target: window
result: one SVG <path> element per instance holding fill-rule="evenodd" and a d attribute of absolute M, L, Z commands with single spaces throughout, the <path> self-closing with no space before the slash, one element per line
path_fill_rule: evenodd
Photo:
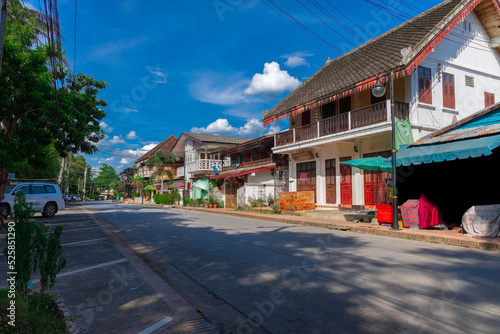
<path fill-rule="evenodd" d="M 484 94 L 485 98 L 485 108 L 486 108 L 494 104 L 495 104 L 495 95 L 492 93 L 485 92 Z"/>
<path fill-rule="evenodd" d="M 431 69 L 429 68 L 418 66 L 418 84 L 419 102 L 428 104 L 432 104 L 432 87 L 431 83 L 432 83 Z"/>
<path fill-rule="evenodd" d="M 474 77 L 469 76 L 465 76 L 465 78 L 466 86 L 470 87 L 474 87 Z"/>
<path fill-rule="evenodd" d="M 16 194 L 18 191 L 22 191 L 26 196 L 26 194 L 30 194 L 30 186 L 23 186 L 19 188 L 16 190 Z"/>
<path fill-rule="evenodd" d="M 330 118 L 331 117 L 335 116 L 336 110 L 336 104 L 335 102 L 331 102 L 322 106 L 322 119 Z"/>
<path fill-rule="evenodd" d="M 311 123 L 311 114 L 310 110 L 309 110 L 302 112 L 302 126 L 303 126 L 307 125 Z"/>
<path fill-rule="evenodd" d="M 45 189 L 45 193 L 56 193 L 56 191 L 54 187 L 49 185 L 45 185 L 44 188 Z"/>
<path fill-rule="evenodd" d="M 33 185 L 32 188 L 32 194 L 43 194 L 44 192 L 43 186 L 39 185 Z"/>
<path fill-rule="evenodd" d="M 454 75 L 446 73 L 442 73 L 443 79 L 442 83 L 443 93 L 443 107 L 453 109 L 455 109 L 455 94 Z"/>

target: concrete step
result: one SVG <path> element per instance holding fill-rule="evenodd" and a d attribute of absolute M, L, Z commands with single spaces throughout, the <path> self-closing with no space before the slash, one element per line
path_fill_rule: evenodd
<path fill-rule="evenodd" d="M 364 222 L 369 223 L 375 216 L 375 211 L 363 211 L 343 212 L 339 210 L 327 210 L 319 209 L 317 210 L 304 210 L 302 214 L 305 218 L 306 217 L 337 220 L 355 222 Z"/>

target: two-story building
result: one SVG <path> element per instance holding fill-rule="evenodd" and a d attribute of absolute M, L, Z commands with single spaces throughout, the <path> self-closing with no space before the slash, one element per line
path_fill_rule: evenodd
<path fill-rule="evenodd" d="M 284 118 L 289 118 L 289 130 L 276 134 L 276 146 L 272 152 L 290 155 L 290 191 L 315 190 L 317 208 L 371 208 L 387 199 L 385 192 L 385 181 L 390 175 L 360 170 L 343 165 L 343 161 L 374 156 L 389 156 L 392 148 L 392 133 L 391 110 L 388 76 L 393 72 L 394 82 L 395 117 L 410 120 L 414 140 L 418 139 L 496 102 L 500 93 L 500 7 L 497 0 L 447 0 L 434 7 L 335 59 L 328 60 L 325 65 L 272 109 L 264 111 L 263 120 L 265 125 Z M 386 95 L 377 99 L 370 91 L 379 77 L 386 84 Z"/>
<path fill-rule="evenodd" d="M 190 198 L 198 199 L 208 197 L 208 193 L 210 186 L 209 177 L 222 170 L 223 166 L 227 166 L 231 163 L 229 157 L 223 156 L 220 152 L 225 148 L 248 141 L 248 138 L 233 137 L 214 135 L 183 132 L 172 149 L 172 153 L 179 157 L 179 160 L 184 162 L 184 165 L 177 168 L 177 179 L 185 179 Z"/>
<path fill-rule="evenodd" d="M 133 187 L 131 183 L 135 173 L 134 170 L 134 166 L 130 166 L 120 172 L 119 177 L 120 175 L 121 189 L 125 194 L 125 197 L 128 198 L 133 192 Z"/>
<path fill-rule="evenodd" d="M 149 180 L 152 175 L 156 172 L 156 166 L 152 165 L 148 166 L 147 161 L 154 156 L 157 152 L 161 152 L 166 153 L 171 151 L 177 141 L 177 137 L 172 134 L 171 136 L 167 138 L 147 152 L 135 161 L 136 176 Z M 164 166 L 163 169 L 172 171 L 175 178 L 177 170 L 177 166 Z M 160 173 L 155 173 L 156 177 L 153 181 L 157 186 L 161 184 Z M 163 175 L 163 181 L 168 180 L 168 175 L 164 172 Z"/>
<path fill-rule="evenodd" d="M 217 180 L 217 184 L 221 191 L 221 198 L 224 202 L 226 208 L 233 208 L 250 204 L 250 201 L 259 199 L 267 203 L 270 196 L 273 200 L 279 197 L 280 191 L 288 191 L 288 156 L 283 154 L 274 154 L 272 150 L 274 146 L 274 135 L 266 135 L 261 137 L 244 142 L 243 144 L 235 145 L 220 152 L 223 157 L 229 157 L 229 164 L 223 165 L 221 171 L 215 175 L 210 177 L 211 180 Z M 218 189 L 214 189 L 214 196 L 218 195 Z"/>

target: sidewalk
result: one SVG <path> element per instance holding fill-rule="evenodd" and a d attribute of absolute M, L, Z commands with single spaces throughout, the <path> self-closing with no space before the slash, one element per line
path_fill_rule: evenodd
<path fill-rule="evenodd" d="M 437 229 L 429 230 L 417 230 L 405 228 L 399 231 L 393 231 L 389 227 L 367 223 L 355 223 L 346 221 L 329 219 L 316 218 L 283 214 L 264 214 L 256 212 L 234 211 L 236 210 L 221 208 L 208 208 L 173 206 L 160 205 L 156 204 L 143 204 L 143 206 L 162 207 L 170 207 L 178 209 L 212 213 L 241 217 L 300 225 L 324 228 L 335 230 L 346 231 L 414 240 L 477 249 L 493 251 L 500 251 L 500 239 L 490 238 L 475 238 L 464 235 L 455 230 L 441 230 Z M 134 203 L 129 204 L 140 205 Z"/>

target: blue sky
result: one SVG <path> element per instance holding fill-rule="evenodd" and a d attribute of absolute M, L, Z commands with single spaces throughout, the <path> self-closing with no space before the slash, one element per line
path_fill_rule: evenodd
<path fill-rule="evenodd" d="M 274 7 L 274 12 L 270 1 L 250 0 L 156 1 L 148 2 L 134 0 L 111 1 L 95 0 L 78 1 L 76 24 L 76 58 L 74 52 L 75 42 L 75 0 L 59 0 L 59 16 L 65 40 L 64 44 L 72 69 L 76 59 L 76 71 L 104 80 L 110 85 L 99 95 L 108 102 L 107 116 L 101 123 L 107 137 L 99 144 L 99 153 L 86 158 L 94 168 L 103 163 L 111 164 L 119 172 L 156 144 L 173 134 L 178 136 L 183 132 L 195 132 L 254 138 L 267 133 L 285 130 L 289 126 L 286 120 L 263 128 L 262 111 L 273 107 L 291 91 L 313 74 L 330 58 L 335 58 L 370 38 L 386 31 L 403 21 L 362 0 L 341 1 L 331 0 L 301 1 L 281 0 L 272 1 L 287 14 Z M 371 0 L 390 9 L 398 16 L 404 19 L 437 4 L 440 0 Z M 351 32 L 336 24 L 332 16 L 346 26 Z M 287 15 L 291 16 L 310 32 L 306 31 Z M 38 7 L 38 1 L 32 1 L 34 9 Z"/>

